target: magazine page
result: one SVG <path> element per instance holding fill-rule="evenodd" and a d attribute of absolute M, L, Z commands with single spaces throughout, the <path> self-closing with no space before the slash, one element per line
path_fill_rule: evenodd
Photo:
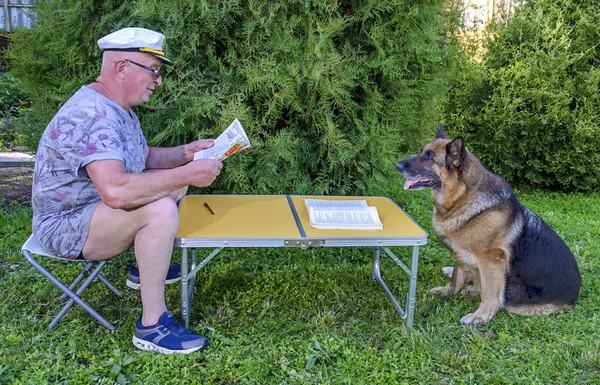
<path fill-rule="evenodd" d="M 213 147 L 196 152 L 194 156 L 194 160 L 203 159 L 223 160 L 237 152 L 250 148 L 250 142 L 241 124 L 238 119 L 235 119 L 221 135 L 215 139 Z"/>

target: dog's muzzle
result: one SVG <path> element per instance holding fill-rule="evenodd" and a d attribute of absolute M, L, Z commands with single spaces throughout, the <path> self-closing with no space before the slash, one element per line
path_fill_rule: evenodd
<path fill-rule="evenodd" d="M 410 163 L 406 161 L 408 160 L 403 160 L 396 163 L 396 167 L 399 172 L 402 173 L 406 170 L 409 170 L 410 168 Z"/>
<path fill-rule="evenodd" d="M 429 175 L 426 176 L 422 175 L 413 168 L 410 161 L 414 158 L 409 158 L 396 163 L 396 167 L 400 174 L 406 178 L 407 178 L 403 188 L 406 190 L 418 190 L 426 188 L 433 187 L 436 185 L 436 180 Z"/>

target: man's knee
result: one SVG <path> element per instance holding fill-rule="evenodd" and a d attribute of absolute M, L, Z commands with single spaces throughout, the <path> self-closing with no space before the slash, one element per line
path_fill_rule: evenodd
<path fill-rule="evenodd" d="M 187 194 L 188 188 L 188 186 L 186 186 L 179 189 L 172 192 L 171 192 L 170 196 L 176 201 L 174 202 L 178 202 Z"/>
<path fill-rule="evenodd" d="M 178 226 L 179 218 L 177 203 L 171 196 L 167 196 L 156 201 L 147 204 L 144 208 L 146 219 L 149 224 L 155 224 L 166 227 L 164 229 L 170 228 L 176 230 Z"/>

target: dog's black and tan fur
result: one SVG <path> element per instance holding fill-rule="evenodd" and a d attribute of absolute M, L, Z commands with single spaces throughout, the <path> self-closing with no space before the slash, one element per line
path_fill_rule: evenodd
<path fill-rule="evenodd" d="M 580 276 L 575 258 L 563 240 L 537 215 L 519 203 L 507 182 L 499 176 L 484 168 L 478 159 L 466 149 L 463 138 L 449 139 L 440 123 L 436 139 L 424 147 L 417 156 L 400 161 L 395 166 L 406 179 L 405 189 L 431 188 L 434 202 L 433 227 L 438 237 L 451 251 L 455 263 L 454 268 L 446 268 L 444 273 L 452 278 L 446 287 L 438 287 L 431 290 L 446 295 L 458 292 L 465 288 L 473 294 L 480 293 L 481 304 L 475 312 L 462 317 L 461 324 L 485 324 L 502 308 L 520 315 L 549 314 L 562 310 L 577 299 L 581 283 Z M 473 282 L 473 286 L 466 287 L 469 282 Z"/>

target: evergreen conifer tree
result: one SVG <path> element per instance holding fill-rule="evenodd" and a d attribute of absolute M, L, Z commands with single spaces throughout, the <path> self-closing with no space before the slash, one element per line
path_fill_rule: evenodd
<path fill-rule="evenodd" d="M 269 1 L 233 0 L 216 2 L 203 0 L 104 1 L 54 0 L 37 4 L 38 25 L 30 31 L 16 32 L 10 51 L 14 73 L 26 82 L 34 105 L 27 117 L 20 119 L 24 130 L 30 134 L 30 146 L 34 148 L 41 132 L 62 102 L 83 84 L 93 81 L 99 70 L 102 55 L 95 42 L 102 36 L 123 27 L 136 26 L 162 31 L 166 36 L 166 51 L 176 65 L 164 70 L 163 83 L 149 103 L 135 108 L 151 145 L 176 145 L 202 137 L 216 137 L 235 117 L 241 121 L 252 141 L 252 149 L 226 160 L 225 170 L 211 190 L 231 193 L 372 194 L 386 194 L 400 182 L 393 164 L 406 152 L 412 152 L 435 132 L 447 71 L 452 67 L 455 47 L 446 30 L 451 23 L 442 1 L 378 0 L 317 1 L 303 0 Z"/>

